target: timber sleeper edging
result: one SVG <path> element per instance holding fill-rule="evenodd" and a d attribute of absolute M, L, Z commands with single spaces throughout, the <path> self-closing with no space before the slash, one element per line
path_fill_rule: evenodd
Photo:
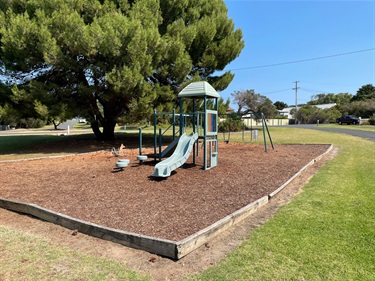
<path fill-rule="evenodd" d="M 56 212 L 46 209 L 37 205 L 8 199 L 0 198 L 0 207 L 9 210 L 30 215 L 49 222 L 95 237 L 121 244 L 125 246 L 146 251 L 176 260 L 180 259 L 209 241 L 232 226 L 236 224 L 249 216 L 265 205 L 283 189 L 294 179 L 310 166 L 319 160 L 333 149 L 332 144 L 325 152 L 311 161 L 301 169 L 297 173 L 281 186 L 273 192 L 249 204 L 203 229 L 179 241 L 174 241 L 128 232 L 99 225 L 81 220 Z"/>

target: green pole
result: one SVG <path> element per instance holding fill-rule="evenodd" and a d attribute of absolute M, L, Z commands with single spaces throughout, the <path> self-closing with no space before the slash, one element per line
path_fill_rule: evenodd
<path fill-rule="evenodd" d="M 271 143 L 272 149 L 274 149 L 274 147 L 271 136 L 269 131 L 268 126 L 265 120 L 264 122 L 266 127 L 267 133 Z M 264 119 L 264 116 L 263 117 Z"/>
<path fill-rule="evenodd" d="M 196 108 L 195 99 L 193 99 L 193 132 L 196 133 L 196 129 L 198 126 L 196 124 L 196 119 L 197 121 L 196 114 Z M 193 146 L 193 164 L 196 165 L 196 152 L 198 147 L 195 143 Z M 199 143 L 199 140 L 198 141 L 197 139 L 197 143 Z M 198 135 L 198 140 L 199 138 L 199 136 Z"/>
<path fill-rule="evenodd" d="M 163 129 L 159 128 L 159 161 L 161 161 L 161 156 L 162 150 L 161 152 L 162 146 L 162 130 Z"/>
<path fill-rule="evenodd" d="M 262 124 L 263 136 L 264 142 L 265 152 L 267 152 L 266 138 L 265 131 L 265 124 L 264 124 L 265 122 L 263 113 L 261 113 L 262 119 Z"/>
<path fill-rule="evenodd" d="M 195 99 L 193 99 L 193 132 L 196 133 L 196 129 L 197 125 L 195 124 L 197 119 L 196 117 L 195 106 Z"/>
<path fill-rule="evenodd" d="M 218 129 L 219 115 L 219 111 L 218 113 L 219 105 L 217 97 L 215 100 L 216 102 L 216 134 L 215 136 L 216 140 L 215 144 L 216 154 L 217 160 L 216 158 L 217 162 L 216 160 L 217 164 L 216 162 L 217 166 L 219 162 L 218 159 Z"/>
<path fill-rule="evenodd" d="M 207 125 L 206 112 L 206 108 L 207 104 L 206 103 L 207 98 L 208 97 L 204 96 L 204 128 L 203 145 L 203 158 L 204 156 L 203 162 L 204 166 L 204 170 L 207 170 L 207 151 L 206 142 L 207 136 L 206 138 L 207 132 Z"/>
<path fill-rule="evenodd" d="M 142 155 L 142 128 L 139 128 L 139 155 Z"/>
<path fill-rule="evenodd" d="M 180 137 L 183 133 L 182 131 L 183 129 L 183 101 L 181 97 L 180 99 L 180 119 L 179 117 L 180 123 Z"/>
<path fill-rule="evenodd" d="M 172 123 L 173 137 L 173 141 L 175 138 L 175 109 L 173 109 L 172 116 Z"/>
<path fill-rule="evenodd" d="M 154 161 L 156 161 L 156 155 L 157 139 L 156 129 L 157 115 L 156 110 L 154 110 L 154 154 L 155 158 L 154 156 Z"/>

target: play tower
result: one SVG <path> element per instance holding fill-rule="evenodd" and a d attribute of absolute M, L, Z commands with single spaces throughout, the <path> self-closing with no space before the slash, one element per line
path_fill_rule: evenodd
<path fill-rule="evenodd" d="M 203 146 L 203 160 L 204 170 L 207 170 L 218 165 L 218 100 L 220 96 L 217 92 L 208 82 L 201 81 L 199 82 L 193 82 L 184 88 L 178 95 L 180 102 L 180 135 L 182 135 L 186 127 L 183 110 L 183 103 L 185 99 L 192 99 L 192 104 L 193 108 L 192 117 L 193 132 L 198 133 L 198 139 L 194 146 L 193 155 L 193 161 L 194 165 L 198 154 L 199 143 L 201 142 Z"/>

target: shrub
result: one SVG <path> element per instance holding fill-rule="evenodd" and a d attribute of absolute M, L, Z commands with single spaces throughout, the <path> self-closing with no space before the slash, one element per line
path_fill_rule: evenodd
<path fill-rule="evenodd" d="M 363 121 L 362 120 L 361 125 L 370 125 L 370 122 L 368 121 Z"/>
<path fill-rule="evenodd" d="M 368 122 L 369 122 L 370 125 L 375 125 L 375 116 L 371 116 L 373 117 L 369 118 Z"/>
<path fill-rule="evenodd" d="M 355 115 L 359 117 L 366 118 L 372 116 L 375 112 L 375 99 L 368 99 L 370 100 L 358 101 L 352 102 L 342 107 L 340 110 L 343 115 Z"/>
<path fill-rule="evenodd" d="M 298 120 L 299 123 L 310 124 L 315 124 L 319 120 L 320 123 L 326 123 L 335 122 L 336 118 L 340 117 L 341 115 L 339 111 L 335 108 L 324 109 L 320 109 L 314 106 L 310 105 L 307 105 L 300 108 L 295 115 L 295 116 Z"/>
<path fill-rule="evenodd" d="M 20 127 L 25 128 L 40 128 L 46 125 L 46 122 L 43 120 L 35 118 L 24 118 L 20 120 Z"/>
<path fill-rule="evenodd" d="M 241 118 L 236 115 L 230 115 L 226 117 L 226 119 L 218 124 L 218 131 L 221 132 L 235 132 L 242 131 L 243 127 L 243 123 L 241 119 Z"/>
<path fill-rule="evenodd" d="M 0 125 L 8 125 L 12 127 L 15 127 L 17 124 L 19 117 L 18 119 L 18 114 L 16 110 L 7 104 L 6 104 L 2 107 L 0 107 Z"/>

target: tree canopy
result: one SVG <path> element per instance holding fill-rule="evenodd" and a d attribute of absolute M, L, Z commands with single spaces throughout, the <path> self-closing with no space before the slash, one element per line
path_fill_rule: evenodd
<path fill-rule="evenodd" d="M 225 115 L 227 113 L 230 106 L 230 98 L 226 98 L 228 99 L 225 101 L 224 100 L 221 96 L 218 101 L 218 114 L 221 115 Z"/>
<path fill-rule="evenodd" d="M 367 84 L 367 85 L 362 86 L 357 92 L 355 96 L 352 97 L 351 101 L 362 101 L 366 100 L 375 99 L 375 86 L 371 84 Z"/>
<path fill-rule="evenodd" d="M 159 110 L 170 107 L 180 89 L 191 81 L 206 80 L 218 91 L 225 89 L 234 77 L 230 70 L 221 75 L 216 75 L 216 71 L 221 70 L 239 55 L 244 46 L 241 30 L 235 29 L 233 21 L 227 17 L 227 9 L 223 0 L 109 0 L 105 1 L 93 0 L 0 0 L 0 66 L 10 81 L 24 86 L 23 90 L 32 95 L 37 91 L 44 93 L 44 99 L 36 100 L 39 110 L 49 106 L 47 97 L 53 96 L 54 101 L 67 105 L 81 115 L 90 117 L 92 129 L 98 138 L 113 138 L 115 125 L 119 116 L 128 114 L 141 117 L 150 115 L 155 107 Z M 99 125 L 104 126 L 101 132 Z"/>
<path fill-rule="evenodd" d="M 350 102 L 351 98 L 353 97 L 351 94 L 347 93 L 342 93 L 336 94 L 330 93 L 326 94 L 322 93 L 324 94 L 319 94 L 312 96 L 312 100 L 307 103 L 307 104 L 312 105 L 327 104 L 331 103 L 335 103 L 340 106 L 340 105 L 344 105 Z"/>
<path fill-rule="evenodd" d="M 326 109 L 320 109 L 313 105 L 307 104 L 307 105 L 300 107 L 297 112 L 293 108 L 293 113 L 291 112 L 300 123 L 305 124 L 313 124 L 318 122 L 322 123 L 326 123 L 335 122 L 336 118 L 340 117 L 341 113 L 334 107 Z"/>
<path fill-rule="evenodd" d="M 246 90 L 244 91 L 235 91 L 232 95 L 234 99 L 234 103 L 238 104 L 238 114 L 243 115 L 251 113 L 255 116 L 256 120 L 261 118 L 261 113 L 263 113 L 266 118 L 273 118 L 278 112 L 275 106 L 273 105 L 271 100 L 265 96 L 255 93 L 254 90 Z"/>
<path fill-rule="evenodd" d="M 288 107 L 288 104 L 284 102 L 280 101 L 276 101 L 273 105 L 277 108 L 275 109 L 282 110 L 287 107 Z"/>

